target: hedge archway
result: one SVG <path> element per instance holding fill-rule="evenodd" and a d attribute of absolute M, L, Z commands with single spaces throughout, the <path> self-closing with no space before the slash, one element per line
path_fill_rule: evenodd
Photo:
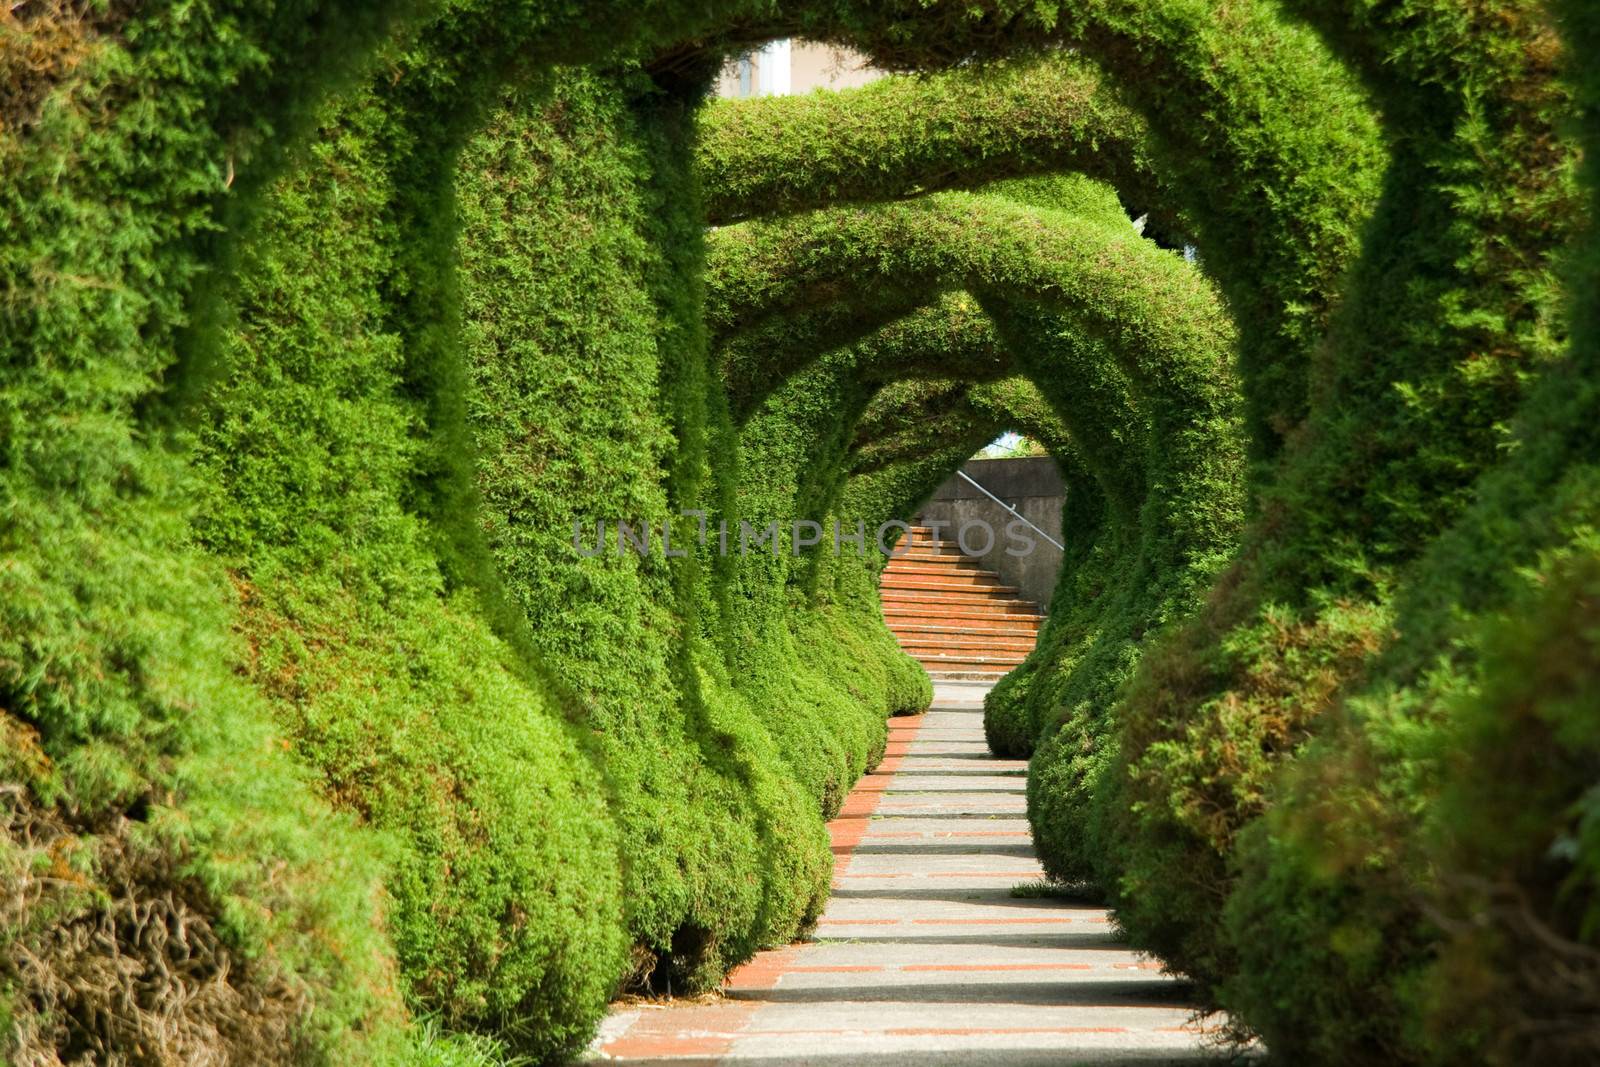
<path fill-rule="evenodd" d="M 806 509 L 877 514 L 910 506 L 992 428 L 1027 421 L 1045 434 L 1083 505 L 1059 620 L 991 708 L 997 747 L 1039 745 L 1030 784 L 1037 841 L 1057 873 L 1098 877 L 1128 931 L 1285 1056 L 1315 1063 L 1582 1062 L 1595 1048 L 1580 1020 L 1600 980 L 1576 963 L 1557 981 L 1510 964 L 1529 949 L 1580 962 L 1594 953 L 1593 664 L 1595 525 L 1593 160 L 1576 180 L 1577 146 L 1595 147 L 1594 16 L 1581 4 L 1427 2 L 1393 10 L 1337 1 L 1015 3 L 614 5 L 297 3 L 269 8 L 207 0 L 181 5 L 20 4 L 0 23 L 0 384 L 0 700 L 7 806 L 0 866 L 21 891 L 0 915 L 0 995 L 17 1057 L 144 1042 L 173 1059 L 240 1050 L 274 1062 L 468 1062 L 487 1048 L 555 1059 L 579 1046 L 617 988 L 708 989 L 735 962 L 804 928 L 827 890 L 824 814 L 879 748 L 883 717 L 926 700 L 926 683 L 880 626 L 870 563 L 724 558 L 695 539 L 697 525 Z M 835 97 L 704 106 L 704 84 L 728 53 L 788 33 L 854 44 L 884 66 L 934 72 Z M 171 977 L 115 1031 L 100 1006 L 128 993 L 75 939 L 159 901 L 207 947 L 182 965 L 128 938 L 128 955 Z M 581 555 L 566 538 L 570 518 L 671 524 L 688 556 Z M 1118 197 L 1059 211 L 993 179 L 1068 170 L 1112 182 Z M 1087 656 L 1078 622 L 1117 615 L 1109 575 L 1141 605 L 1119 656 Z M 897 418 L 954 404 L 946 446 L 919 457 Z M 1222 301 L 1174 254 L 1131 232 L 1124 203 L 1167 245 L 1192 242 Z M 1098 368 L 1117 419 L 1051 369 Z M 774 717 L 784 679 L 805 694 L 794 720 Z M 1207 587 L 1245 512 L 1238 559 Z M 778 128 L 805 158 L 757 144 Z M 1068 742 L 1104 739 L 1094 767 Z M 862 123 L 916 112 L 868 137 Z"/>

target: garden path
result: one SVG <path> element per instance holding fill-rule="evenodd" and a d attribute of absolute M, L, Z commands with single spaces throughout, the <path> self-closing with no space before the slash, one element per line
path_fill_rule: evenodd
<path fill-rule="evenodd" d="M 862 778 L 829 828 L 836 858 L 833 894 L 810 941 L 764 953 L 731 974 L 719 996 L 702 1000 L 618 1005 L 591 1046 L 590 1057 L 626 1064 L 899 1065 L 922 1067 L 967 1064 L 1031 1067 L 1038 1065 L 1191 1063 L 1203 1058 L 1216 1020 L 1195 1021 L 1184 986 L 1120 942 L 1104 908 L 1049 896 L 1013 895 L 1013 888 L 1041 879 L 1025 816 L 1025 761 L 993 759 L 983 739 L 981 701 L 988 685 L 940 683 L 929 712 L 890 720 L 888 751 L 878 769 Z"/>

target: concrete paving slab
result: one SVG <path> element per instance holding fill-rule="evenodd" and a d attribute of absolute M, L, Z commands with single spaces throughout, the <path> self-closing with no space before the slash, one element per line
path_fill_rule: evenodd
<path fill-rule="evenodd" d="M 892 719 L 885 766 L 860 782 L 846 803 L 845 816 L 830 825 L 836 859 L 832 894 L 810 940 L 763 954 L 730 976 L 720 997 L 694 1001 L 617 1005 L 591 1046 L 588 1058 L 626 1064 L 759 1064 L 763 1067 L 911 1067 L 1214 1064 L 1219 1020 L 1197 1018 L 1186 983 L 1162 974 L 1159 963 L 1127 949 L 1105 910 L 1055 896 L 1013 895 L 1014 887 L 1042 880 L 1025 818 L 1026 761 L 992 759 L 983 740 L 981 706 L 988 684 L 938 682 L 934 708 L 922 716 Z"/>

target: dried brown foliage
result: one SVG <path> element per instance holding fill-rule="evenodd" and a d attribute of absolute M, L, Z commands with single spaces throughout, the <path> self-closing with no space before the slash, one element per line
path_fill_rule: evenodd
<path fill-rule="evenodd" d="M 0 785 L 0 987 L 11 996 L 12 1028 L 0 1047 L 14 1067 L 62 1067 L 73 1064 L 144 1067 L 290 1063 L 303 1060 L 300 1035 L 309 1005 L 303 993 L 262 966 L 240 958 L 217 935 L 215 904 L 200 884 L 180 873 L 181 858 L 137 839 L 137 822 L 119 814 L 86 834 L 54 808 L 38 804 L 25 786 Z"/>
<path fill-rule="evenodd" d="M 128 5 L 115 3 L 108 12 L 96 13 L 88 0 L 6 0 L 0 7 L 0 132 L 18 133 L 36 120 L 45 96 L 79 67 L 90 52 L 96 39 L 121 21 Z"/>

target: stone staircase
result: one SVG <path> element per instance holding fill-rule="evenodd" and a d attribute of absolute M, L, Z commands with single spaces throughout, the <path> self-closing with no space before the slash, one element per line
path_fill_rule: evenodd
<path fill-rule="evenodd" d="M 920 661 L 936 681 L 993 681 L 1022 661 L 1034 647 L 1043 618 L 1035 604 L 1017 598 L 1018 589 L 1002 584 L 999 577 L 962 553 L 953 541 L 934 540 L 931 528 L 919 526 L 911 528 L 908 552 L 890 560 L 883 572 L 880 595 L 886 622 L 906 652 Z"/>

